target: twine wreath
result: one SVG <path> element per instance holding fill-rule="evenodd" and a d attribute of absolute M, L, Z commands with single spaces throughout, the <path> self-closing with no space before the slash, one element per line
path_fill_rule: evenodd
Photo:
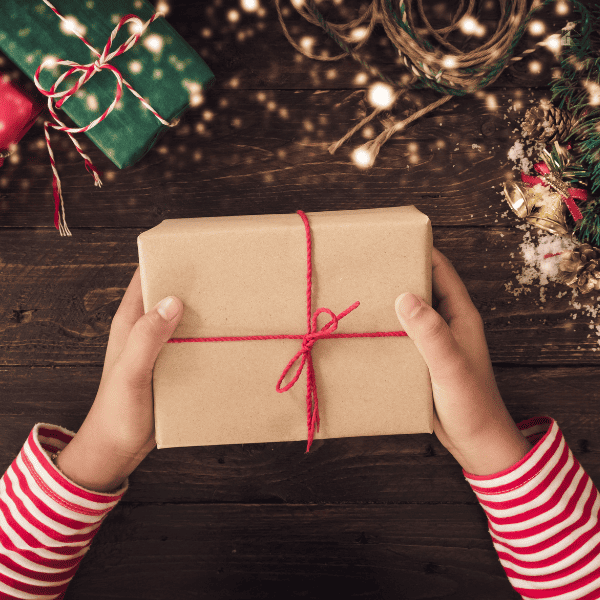
<path fill-rule="evenodd" d="M 307 453 L 309 452 L 314 436 L 315 426 L 318 433 L 320 422 L 318 404 L 317 388 L 312 359 L 311 350 L 316 340 L 325 339 L 354 338 L 363 337 L 394 337 L 407 336 L 407 332 L 401 331 L 335 334 L 339 321 L 359 306 L 360 302 L 356 302 L 336 316 L 329 308 L 319 308 L 312 314 L 312 258 L 310 225 L 304 212 L 298 209 L 297 214 L 301 217 L 305 228 L 307 251 L 307 290 L 306 294 L 307 304 L 307 334 L 290 334 L 255 336 L 239 336 L 192 338 L 170 338 L 167 343 L 242 341 L 258 340 L 293 339 L 302 340 L 301 348 L 288 363 L 284 369 L 276 385 L 276 391 L 282 393 L 289 390 L 299 379 L 305 364 L 307 365 L 307 391 L 306 395 L 307 417 Z M 300 359 L 300 363 L 293 378 L 285 387 L 281 387 L 284 379 L 292 367 Z M 317 329 L 317 318 L 322 313 L 326 313 L 332 318 L 322 329 Z"/>
<path fill-rule="evenodd" d="M 384 143 L 394 134 L 425 114 L 435 109 L 455 96 L 463 96 L 483 88 L 496 80 L 509 64 L 521 60 L 547 41 L 538 42 L 534 48 L 527 49 L 519 56 L 512 56 L 528 22 L 537 11 L 552 0 L 535 0 L 529 10 L 527 0 L 499 0 L 500 16 L 495 33 L 476 50 L 464 52 L 450 43 L 447 38 L 450 33 L 460 28 L 467 18 L 473 20 L 475 0 L 460 0 L 449 26 L 438 29 L 432 27 L 423 9 L 422 0 L 399 0 L 395 9 L 390 0 L 373 0 L 361 16 L 349 23 L 337 24 L 326 21 L 313 0 L 291 0 L 297 12 L 309 22 L 320 27 L 339 45 L 343 52 L 333 57 L 314 54 L 300 46 L 291 36 L 282 15 L 279 0 L 275 0 L 280 23 L 285 36 L 295 49 L 311 59 L 326 61 L 335 61 L 350 56 L 369 72 L 394 88 L 392 106 L 409 89 L 431 88 L 444 96 L 405 119 L 386 128 L 382 133 L 359 148 L 365 158 L 365 166 L 371 166 Z M 358 52 L 368 41 L 377 22 L 381 24 L 412 77 L 408 82 L 389 78 L 364 60 Z M 387 106 L 377 108 L 355 126 L 340 140 L 328 148 L 332 154 L 355 133 L 382 111 L 391 108 Z M 414 18 L 418 12 L 424 25 L 425 36 L 415 27 Z M 358 40 L 351 34 L 358 28 L 366 27 L 364 36 Z M 439 46 L 434 47 L 428 38 L 433 38 Z"/>
<path fill-rule="evenodd" d="M 149 25 L 158 18 L 165 15 L 158 11 L 145 23 L 135 15 L 131 14 L 123 16 L 112 32 L 108 41 L 101 53 L 92 46 L 58 11 L 48 0 L 42 0 L 73 32 L 90 50 L 98 58 L 94 62 L 84 65 L 68 60 L 47 59 L 37 68 L 34 78 L 34 82 L 39 91 L 48 98 L 48 108 L 55 122 L 46 121 L 43 126 L 53 174 L 53 192 L 55 203 L 54 223 L 60 234 L 70 236 L 71 233 L 66 223 L 64 204 L 60 180 L 51 146 L 49 132 L 50 127 L 67 133 L 79 153 L 83 157 L 86 169 L 93 175 L 96 186 L 101 187 L 100 172 L 94 166 L 72 134 L 89 131 L 110 114 L 122 96 L 124 84 L 163 125 L 174 127 L 178 121 L 169 122 L 162 118 L 152 107 L 123 77 L 119 70 L 110 64 L 111 60 L 135 46 Z M 108 108 L 101 115 L 86 126 L 78 128 L 70 128 L 60 120 L 53 107 L 54 99 L 59 99 L 55 106 L 59 108 L 97 73 L 105 69 L 109 70 L 116 78 L 115 98 Z M 57 79 L 49 90 L 44 89 L 39 82 L 39 75 L 44 68 L 53 68 L 58 65 L 64 65 L 72 67 Z M 136 24 L 136 33 L 132 34 L 127 41 L 120 45 L 116 51 L 110 52 L 113 41 L 122 27 L 129 22 Z M 55 91 L 64 79 L 78 71 L 84 72 L 78 80 L 71 88 L 61 92 Z"/>

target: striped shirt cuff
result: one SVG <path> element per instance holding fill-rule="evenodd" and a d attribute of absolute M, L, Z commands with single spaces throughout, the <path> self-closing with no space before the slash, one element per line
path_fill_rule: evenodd
<path fill-rule="evenodd" d="M 501 563 L 514 588 L 526 599 L 595 600 L 600 599 L 600 528 L 598 520 L 600 496 L 592 481 L 571 452 L 556 422 L 548 417 L 538 417 L 518 423 L 519 430 L 535 445 L 526 456 L 510 468 L 490 476 L 480 476 L 464 473 L 488 518 L 489 530 Z"/>
<path fill-rule="evenodd" d="M 65 477 L 50 460 L 50 455 L 66 446 L 76 434 L 62 427 L 38 422 L 34 427 L 22 449 L 0 480 L 0 597 L 8 599 L 53 599 L 62 598 L 66 589 L 106 515 L 113 509 L 128 489 L 129 479 L 125 480 L 121 488 L 113 493 L 100 493 L 87 490 Z"/>

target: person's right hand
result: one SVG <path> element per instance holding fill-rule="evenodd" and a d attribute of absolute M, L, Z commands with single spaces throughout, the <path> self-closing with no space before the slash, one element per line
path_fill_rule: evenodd
<path fill-rule="evenodd" d="M 432 256 L 433 270 L 433 295 L 438 304 L 437 311 L 413 294 L 406 293 L 397 297 L 395 305 L 397 315 L 403 327 L 427 363 L 431 377 L 435 408 L 434 431 L 439 440 L 453 455 L 467 473 L 477 475 L 491 475 L 510 467 L 526 455 L 532 446 L 520 432 L 507 410 L 497 387 L 490 359 L 481 317 L 472 302 L 465 286 L 449 260 L 434 247 Z"/>

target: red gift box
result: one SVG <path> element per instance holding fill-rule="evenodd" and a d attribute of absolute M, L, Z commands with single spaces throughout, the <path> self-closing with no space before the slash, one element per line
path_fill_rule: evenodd
<path fill-rule="evenodd" d="M 44 107 L 42 100 L 36 100 L 26 93 L 5 74 L 0 74 L 0 166 L 2 166 L 5 157 L 13 145 L 19 142 L 31 126 Z"/>

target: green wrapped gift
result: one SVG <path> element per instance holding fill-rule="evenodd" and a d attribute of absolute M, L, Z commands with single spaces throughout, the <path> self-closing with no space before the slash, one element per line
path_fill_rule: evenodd
<path fill-rule="evenodd" d="M 77 30 L 101 54 L 112 32 L 124 15 L 137 15 L 145 24 L 157 11 L 145 0 L 52 0 L 52 4 L 67 22 L 61 20 L 43 0 L 0 0 L 0 49 L 32 79 L 41 63 L 49 57 L 88 66 L 98 58 L 72 30 Z M 123 54 L 113 58 L 110 63 L 165 121 L 172 123 L 191 105 L 201 102 L 202 93 L 214 80 L 214 75 L 194 49 L 160 16 L 148 26 L 136 45 Z M 85 134 L 120 168 L 134 164 L 153 146 L 159 136 L 167 127 L 124 86 L 122 97 L 109 115 Z M 117 80 L 111 71 L 104 69 L 98 72 L 60 107 L 80 127 L 84 127 L 102 115 L 115 99 Z M 65 65 L 40 71 L 39 82 L 48 91 L 60 75 L 69 69 Z M 110 52 L 114 51 L 135 32 L 136 23 L 128 23 L 122 27 L 112 44 Z M 82 75 L 81 70 L 65 79 L 56 91 L 68 90 Z"/>

